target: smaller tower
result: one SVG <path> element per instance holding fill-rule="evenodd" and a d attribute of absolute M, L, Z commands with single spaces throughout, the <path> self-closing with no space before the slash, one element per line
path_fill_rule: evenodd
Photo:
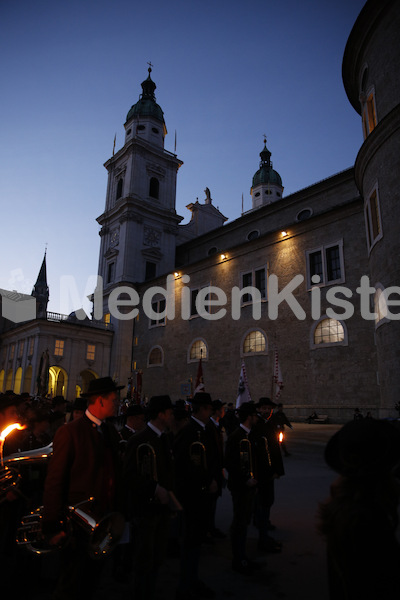
<path fill-rule="evenodd" d="M 266 138 L 264 138 L 264 147 L 260 154 L 261 159 L 259 169 L 253 177 L 250 193 L 252 197 L 252 208 L 255 209 L 267 204 L 274 202 L 281 199 L 283 191 L 282 181 L 280 175 L 274 170 L 270 159 L 271 153 L 266 146 Z"/>
<path fill-rule="evenodd" d="M 47 282 L 47 278 L 46 257 L 47 250 L 45 250 L 43 261 L 38 275 L 37 280 L 33 288 L 31 295 L 36 298 L 36 314 L 37 318 L 46 318 L 47 308 L 49 300 L 49 290 Z"/>

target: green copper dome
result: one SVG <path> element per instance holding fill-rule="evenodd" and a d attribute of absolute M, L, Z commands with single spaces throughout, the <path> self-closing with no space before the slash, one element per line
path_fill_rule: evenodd
<path fill-rule="evenodd" d="M 128 121 L 134 117 L 140 116 L 145 117 L 153 117 L 161 122 L 165 124 L 162 108 L 156 103 L 155 95 L 154 92 L 156 88 L 156 84 L 152 80 L 150 76 L 151 68 L 148 68 L 149 74 L 147 79 L 141 83 L 143 92 L 140 97 L 137 103 L 132 106 L 127 115 L 126 121 Z"/>
<path fill-rule="evenodd" d="M 260 154 L 261 161 L 260 162 L 260 167 L 253 177 L 252 184 L 253 188 L 261 184 L 274 184 L 278 185 L 282 187 L 282 181 L 280 175 L 274 170 L 270 161 L 271 153 L 267 148 L 265 142 L 264 148 Z"/>

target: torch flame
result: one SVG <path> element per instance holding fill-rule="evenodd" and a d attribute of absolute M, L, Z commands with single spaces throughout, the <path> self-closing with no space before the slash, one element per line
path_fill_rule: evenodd
<path fill-rule="evenodd" d="M 15 429 L 22 430 L 26 428 L 26 426 L 19 423 L 14 423 L 5 428 L 0 434 L 0 441 L 4 442 L 6 437 Z"/>
<path fill-rule="evenodd" d="M 284 435 L 283 437 L 283 432 L 280 432 L 279 435 L 279 443 L 282 443 L 283 439 Z"/>

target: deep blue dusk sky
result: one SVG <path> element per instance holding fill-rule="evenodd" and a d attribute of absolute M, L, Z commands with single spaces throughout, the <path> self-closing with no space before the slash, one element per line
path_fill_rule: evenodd
<path fill-rule="evenodd" d="M 0 287 L 30 293 L 48 243 L 47 260 L 51 311 L 66 311 L 59 294 L 60 276 L 74 275 L 82 299 L 89 278 L 97 273 L 99 243 L 97 217 L 104 211 L 107 177 L 103 164 L 111 155 L 115 133 L 117 151 L 123 144 L 125 115 L 141 94 L 141 83 L 147 76 L 148 61 L 152 61 L 157 101 L 163 109 L 168 131 L 165 148 L 173 152 L 176 129 L 178 157 L 185 162 L 178 173 L 177 210 L 186 223 L 190 215 L 185 205 L 205 198 L 204 189 L 209 187 L 214 204 L 231 220 L 240 216 L 242 192 L 245 211 L 251 207 L 250 190 L 252 177 L 257 169 L 265 132 L 274 167 L 281 174 L 285 196 L 352 166 L 362 141 L 361 120 L 347 101 L 341 78 L 341 65 L 345 43 L 365 0 L 250 0 L 246 2 L 158 0 L 147 3 L 134 0 L 3 0 L 0 5 L 0 73 L 2 85 L 0 100 L 0 191 L 2 218 L 0 242 Z"/>

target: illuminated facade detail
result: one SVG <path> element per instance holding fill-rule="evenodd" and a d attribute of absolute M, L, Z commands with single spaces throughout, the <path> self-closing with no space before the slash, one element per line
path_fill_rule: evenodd
<path fill-rule="evenodd" d="M 255 330 L 248 333 L 245 338 L 242 345 L 242 355 L 249 355 L 259 353 L 265 353 L 266 349 L 266 337 L 265 333 L 260 330 Z"/>
<path fill-rule="evenodd" d="M 339 321 L 334 319 L 328 318 L 323 318 L 317 325 L 314 331 L 314 344 L 317 346 L 321 345 L 338 344 L 344 342 L 345 338 L 344 328 L 343 324 Z"/>
<path fill-rule="evenodd" d="M 193 342 L 190 347 L 189 354 L 189 361 L 197 361 L 201 358 L 207 361 L 208 357 L 207 347 L 203 339 L 198 339 Z"/>

